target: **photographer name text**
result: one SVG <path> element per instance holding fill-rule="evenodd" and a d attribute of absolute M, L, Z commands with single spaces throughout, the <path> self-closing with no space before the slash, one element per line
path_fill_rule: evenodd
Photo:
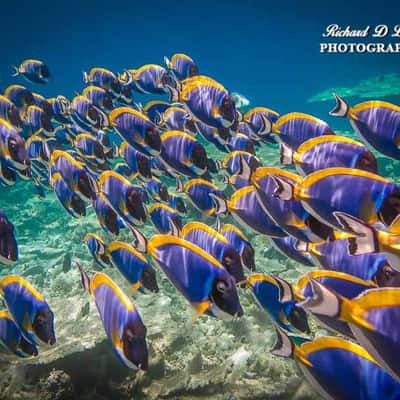
<path fill-rule="evenodd" d="M 332 24 L 327 26 L 322 36 L 326 41 L 320 43 L 320 53 L 327 53 L 400 53 L 400 24 L 391 26 L 383 24 L 372 26 L 368 26 L 355 29 L 349 25 L 344 27 L 337 24 Z M 347 41 L 342 41 L 337 39 L 344 39 Z M 380 41 L 381 38 L 385 41 Z"/>

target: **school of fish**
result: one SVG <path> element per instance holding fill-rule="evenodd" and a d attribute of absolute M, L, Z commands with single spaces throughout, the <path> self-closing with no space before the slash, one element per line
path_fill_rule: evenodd
<path fill-rule="evenodd" d="M 146 325 L 132 299 L 102 269 L 109 267 L 116 268 L 138 296 L 157 296 L 159 274 L 164 275 L 193 308 L 194 318 L 203 317 L 228 319 L 240 318 L 246 311 L 240 304 L 240 292 L 251 291 L 255 301 L 272 319 L 278 336 L 272 354 L 294 359 L 313 388 L 326 399 L 400 399 L 400 284 L 400 187 L 379 174 L 378 163 L 370 147 L 388 158 L 400 160 L 400 107 L 383 101 L 369 101 L 352 106 L 336 93 L 332 116 L 348 119 L 351 126 L 366 144 L 337 134 L 321 119 L 297 111 L 284 115 L 265 107 L 255 107 L 243 115 L 237 108 L 230 92 L 213 78 L 200 74 L 196 61 L 184 54 L 175 54 L 161 65 L 150 64 L 116 73 L 97 66 L 82 75 L 86 87 L 71 100 L 61 95 L 48 99 L 20 84 L 9 85 L 0 96 L 0 186 L 16 185 L 20 179 L 32 181 L 32 193 L 41 198 L 53 190 L 62 208 L 74 218 L 84 218 L 89 207 L 94 210 L 101 228 L 115 239 L 111 242 L 90 231 L 82 239 L 95 262 L 97 271 L 89 274 L 79 265 L 83 287 L 95 303 L 106 334 L 117 357 L 128 368 L 147 371 L 149 364 Z M 42 347 L 56 344 L 53 310 L 41 293 L 21 276 L 10 274 L 0 280 L 0 293 L 8 309 L 0 311 L 0 342 L 10 357 L 38 356 Z M 275 248 L 287 257 L 310 268 L 309 272 L 292 284 L 276 275 L 257 272 L 254 249 L 245 231 L 268 237 Z M 6 270 L 19 256 L 17 237 L 11 216 L 0 210 L 0 262 Z M 20 75 L 33 84 L 46 84 L 52 80 L 50 69 L 43 61 L 28 59 L 15 68 L 13 76 Z M 280 150 L 281 168 L 270 167 L 257 157 L 258 148 L 277 143 Z M 308 318 L 333 334 L 312 339 Z M 149 222 L 159 234 L 145 238 L 140 227 Z M 142 95 L 166 96 L 164 100 L 153 100 L 144 105 L 138 101 Z M 221 158 L 215 159 L 208 156 L 204 143 L 213 144 Z M 129 243 L 117 239 L 123 229 L 133 238 Z M 223 223 L 226 215 L 232 216 L 235 224 Z M 201 221 L 192 216 L 201 213 Z"/>

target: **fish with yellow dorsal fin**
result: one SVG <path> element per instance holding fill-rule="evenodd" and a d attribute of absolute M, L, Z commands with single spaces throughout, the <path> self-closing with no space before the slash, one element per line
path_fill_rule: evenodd
<path fill-rule="evenodd" d="M 293 358 L 300 368 L 308 382 L 324 399 L 337 400 L 373 400 L 381 398 L 390 398 L 394 399 L 400 396 L 400 383 L 384 370 L 375 358 L 368 353 L 363 347 L 341 338 L 326 336 L 311 340 L 301 337 L 288 336 L 282 329 L 277 328 L 277 340 L 272 351 L 274 355 L 287 358 Z"/>

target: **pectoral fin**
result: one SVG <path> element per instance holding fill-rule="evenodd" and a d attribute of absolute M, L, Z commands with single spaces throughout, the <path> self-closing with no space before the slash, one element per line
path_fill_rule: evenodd
<path fill-rule="evenodd" d="M 205 302 L 196 303 L 192 303 L 192 305 L 196 312 L 193 318 L 195 320 L 197 319 L 205 313 L 211 306 L 211 302 L 209 301 L 203 301 Z"/>

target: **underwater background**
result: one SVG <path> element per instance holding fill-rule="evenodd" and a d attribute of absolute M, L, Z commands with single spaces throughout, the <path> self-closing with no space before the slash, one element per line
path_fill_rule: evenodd
<path fill-rule="evenodd" d="M 327 113 L 334 105 L 330 92 L 336 91 L 354 104 L 369 99 L 383 99 L 400 105 L 400 83 L 399 54 L 319 54 L 319 47 L 325 27 L 332 23 L 362 28 L 369 25 L 398 23 L 399 7 L 394 1 L 364 2 L 360 5 L 350 1 L 321 4 L 316 1 L 292 2 L 252 1 L 204 1 L 200 4 L 188 1 L 141 1 L 119 2 L 87 1 L 23 2 L 1 2 L 2 24 L 0 70 L 0 88 L 19 82 L 47 97 L 61 94 L 71 98 L 83 88 L 82 73 L 97 65 L 117 72 L 149 63 L 162 63 L 163 57 L 179 52 L 188 54 L 195 59 L 202 73 L 218 80 L 230 91 L 237 92 L 249 99 L 250 105 L 271 107 L 283 114 L 293 111 L 309 113 L 326 121 L 334 130 L 356 138 L 347 120 L 331 118 Z M 0 398 L 81 399 L 133 398 L 138 399 L 314 399 L 319 398 L 307 385 L 293 362 L 274 357 L 268 353 L 275 339 L 273 327 L 266 314 L 256 306 L 249 293 L 241 291 L 240 295 L 245 314 L 242 318 L 229 322 L 208 318 L 201 318 L 193 322 L 191 308 L 162 275 L 158 274 L 161 290 L 158 294 L 136 297 L 135 301 L 147 326 L 150 351 L 150 368 L 147 374 L 134 374 L 119 364 L 108 345 L 100 319 L 92 303 L 87 311 L 88 297 L 81 288 L 79 272 L 75 265 L 77 260 L 90 271 L 96 269 L 82 239 L 87 232 L 94 232 L 111 241 L 100 227 L 92 209 L 84 219 L 73 219 L 64 211 L 50 190 L 44 200 L 34 196 L 32 183 L 20 180 L 14 187 L 0 188 L 0 207 L 15 225 L 20 255 L 19 260 L 10 267 L 2 266 L 1 276 L 13 273 L 22 275 L 44 294 L 55 313 L 57 344 L 49 350 L 43 350 L 37 359 L 17 363 L 1 362 Z M 267 238 L 247 232 L 256 251 L 256 269 L 261 272 L 277 272 L 290 281 L 295 281 L 308 268 L 289 260 L 273 249 Z M 43 59 L 50 67 L 54 78 L 48 85 L 39 87 L 11 76 L 11 66 L 27 58 Z M 400 164 L 376 153 L 381 174 L 400 184 Z M 265 166 L 279 166 L 278 146 L 263 146 L 257 153 Z M 128 285 L 115 269 L 110 268 L 105 271 L 128 292 Z M 225 156 L 203 141 L 209 157 L 222 160 Z M 149 222 L 142 231 L 149 238 L 155 231 Z M 135 100 L 146 104 L 147 96 L 136 95 Z M 120 238 L 129 242 L 131 236 L 123 231 Z M 192 211 L 189 219 L 204 218 Z"/>

